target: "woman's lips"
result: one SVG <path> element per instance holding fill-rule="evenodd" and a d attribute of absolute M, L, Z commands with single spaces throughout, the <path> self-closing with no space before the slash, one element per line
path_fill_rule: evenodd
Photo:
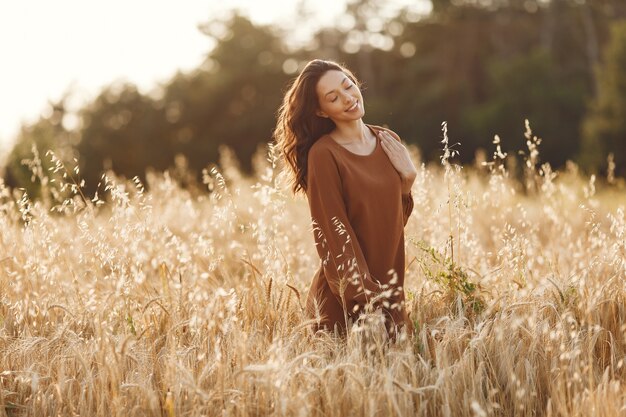
<path fill-rule="evenodd" d="M 351 112 L 357 109 L 358 107 L 358 99 L 351 107 L 346 110 L 346 112 Z"/>

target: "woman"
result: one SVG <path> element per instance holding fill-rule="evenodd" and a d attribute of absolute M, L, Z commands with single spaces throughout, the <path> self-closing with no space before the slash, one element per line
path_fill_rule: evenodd
<path fill-rule="evenodd" d="M 307 315 L 318 320 L 313 329 L 338 330 L 342 335 L 368 306 L 384 311 L 387 333 L 393 340 L 404 325 L 411 336 L 414 330 L 405 308 L 404 285 L 405 254 L 404 249 L 404 227 L 413 208 L 411 190 L 417 171 L 398 135 L 388 129 L 363 123 L 364 105 L 359 82 L 349 70 L 335 62 L 317 59 L 309 62 L 295 79 L 286 93 L 279 111 L 274 135 L 292 175 L 292 192 L 305 191 L 309 203 L 316 247 L 322 263 L 314 278 L 307 297 Z"/>

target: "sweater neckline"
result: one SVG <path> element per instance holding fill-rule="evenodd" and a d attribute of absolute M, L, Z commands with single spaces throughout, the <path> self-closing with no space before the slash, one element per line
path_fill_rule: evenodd
<path fill-rule="evenodd" d="M 365 124 L 366 127 L 370 129 L 370 130 L 374 135 L 376 141 L 376 145 L 373 151 L 369 154 L 364 155 L 355 153 L 349 150 L 342 145 L 337 142 L 332 138 L 330 134 L 327 134 L 329 140 L 337 146 L 342 149 L 349 154 L 359 158 L 365 158 L 370 157 L 377 153 L 378 149 L 380 146 L 379 144 L 380 140 L 374 128 L 370 124 Z"/>

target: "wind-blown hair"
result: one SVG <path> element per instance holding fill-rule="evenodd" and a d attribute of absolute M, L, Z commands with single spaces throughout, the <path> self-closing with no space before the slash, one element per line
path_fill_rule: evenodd
<path fill-rule="evenodd" d="M 287 162 L 284 169 L 288 170 L 291 178 L 290 183 L 294 195 L 299 191 L 307 192 L 307 161 L 309 151 L 314 143 L 323 135 L 332 131 L 335 127 L 335 123 L 329 118 L 319 116 L 315 113 L 319 108 L 319 102 L 316 89 L 317 83 L 324 73 L 330 70 L 340 70 L 360 89 L 360 83 L 349 69 L 333 61 L 316 59 L 308 62 L 301 72 L 291 83 L 278 110 L 277 123 L 273 133 L 274 138 L 283 158 Z"/>

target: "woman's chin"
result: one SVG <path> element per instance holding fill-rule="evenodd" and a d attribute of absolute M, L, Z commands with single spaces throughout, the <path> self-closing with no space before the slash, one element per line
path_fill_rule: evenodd
<path fill-rule="evenodd" d="M 350 115 L 349 120 L 358 120 L 362 118 L 365 114 L 365 112 L 366 111 L 362 110 L 358 112 L 353 113 L 355 114 L 354 115 Z"/>

